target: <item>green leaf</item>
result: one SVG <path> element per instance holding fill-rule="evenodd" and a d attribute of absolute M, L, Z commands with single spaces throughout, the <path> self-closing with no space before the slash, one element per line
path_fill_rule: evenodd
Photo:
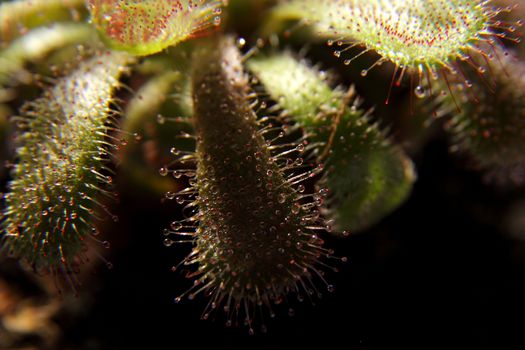
<path fill-rule="evenodd" d="M 4 84 L 18 72 L 22 70 L 27 62 L 37 61 L 43 58 L 51 52 L 68 45 L 77 43 L 82 44 L 91 41 L 96 38 L 95 33 L 89 25 L 80 23 L 57 23 L 51 26 L 39 28 L 33 30 L 18 39 L 5 49 L 0 52 L 0 85 Z"/>
<path fill-rule="evenodd" d="M 43 96 L 25 105 L 16 123 L 21 129 L 17 139 L 17 162 L 12 173 L 13 180 L 8 185 L 9 191 L 5 196 L 3 248 L 37 269 L 68 270 L 82 261 L 83 241 L 95 231 L 94 222 L 97 210 L 101 213 L 105 211 L 97 198 L 100 194 L 112 196 L 103 186 L 112 182 L 106 166 L 113 148 L 108 136 L 113 128 L 111 104 L 114 91 L 119 85 L 118 79 L 131 59 L 126 54 L 105 52 L 80 64 L 77 70 L 57 81 L 55 85 L 44 92 Z"/>
<path fill-rule="evenodd" d="M 447 130 L 451 133 L 453 142 L 452 150 L 466 155 L 472 160 L 472 164 L 479 169 L 484 171 L 488 181 L 503 185 L 520 185 L 525 183 L 525 64 L 510 56 L 507 52 L 497 51 L 486 74 L 473 74 L 466 88 L 462 88 L 459 92 L 453 95 L 448 94 L 444 102 L 444 109 L 448 110 L 451 115 Z M 453 83 L 461 84 L 459 76 Z"/>
<path fill-rule="evenodd" d="M 345 58 L 344 64 L 349 64 L 363 53 L 370 51 L 377 52 L 381 57 L 378 61 L 362 71 L 363 77 L 373 67 L 387 61 L 392 62 L 396 67 L 395 76 L 398 72 L 400 81 L 406 72 L 416 74 L 418 79 L 415 95 L 422 98 L 425 94 L 423 80 L 434 80 L 440 77 L 457 71 L 457 60 L 468 60 L 471 54 L 482 52 L 484 56 L 489 56 L 498 44 L 497 40 L 502 38 L 518 41 L 513 32 L 522 22 L 506 24 L 495 19 L 499 14 L 510 10 L 494 8 L 489 1 L 452 0 L 282 0 L 274 11 L 273 20 L 278 22 L 293 19 L 299 20 L 312 25 L 318 35 L 329 39 L 328 44 L 334 47 L 334 56 Z M 355 46 L 363 47 L 363 52 L 352 57 L 345 57 L 346 50 Z M 486 66 L 482 61 L 477 63 L 481 69 Z"/>
<path fill-rule="evenodd" d="M 301 191 L 296 188 L 297 172 L 290 178 L 260 131 L 261 125 L 251 105 L 249 80 L 244 71 L 241 55 L 230 37 L 198 50 L 194 60 L 193 78 L 194 120 L 197 139 L 196 159 L 197 163 L 197 174 L 193 180 L 198 211 L 194 216 L 175 224 L 178 229 L 173 233 L 185 236 L 192 222 L 199 222 L 194 232 L 195 246 L 191 254 L 185 259 L 185 264 L 198 264 L 197 279 L 188 293 L 190 298 L 202 291 L 209 293 L 214 303 L 224 306 L 226 311 L 241 308 L 251 329 L 254 314 L 262 304 L 268 306 L 280 300 L 290 291 L 311 290 L 303 283 L 312 283 L 310 277 L 313 273 L 320 274 L 317 269 L 320 256 L 330 254 L 321 247 L 322 242 L 313 232 L 317 217 L 312 211 L 313 203 L 303 205 Z M 204 313 L 206 319 L 215 306 L 208 306 Z M 241 316 L 228 313 L 230 324 L 232 316 Z M 188 189 L 180 192 L 188 193 Z"/>
<path fill-rule="evenodd" d="M 174 191 L 175 180 L 171 178 L 159 178 L 159 169 L 171 160 L 173 155 L 170 151 L 173 147 L 180 150 L 194 151 L 194 141 L 179 137 L 181 133 L 193 133 L 191 118 L 193 114 L 193 104 L 191 96 L 191 83 L 188 76 L 182 72 L 173 70 L 168 70 L 161 73 L 156 74 L 139 89 L 134 97 L 130 100 L 125 113 L 126 117 L 121 125 L 124 132 L 134 135 L 139 138 L 141 142 L 132 142 L 122 149 L 122 161 L 121 168 L 126 177 L 132 184 L 134 191 L 141 189 L 151 195 L 153 193 L 159 196 Z"/>
<path fill-rule="evenodd" d="M 352 89 L 346 94 L 340 89 L 333 90 L 326 81 L 326 74 L 312 69 L 304 62 L 299 61 L 290 54 L 275 54 L 270 56 L 256 56 L 248 61 L 248 67 L 253 71 L 269 94 L 289 116 L 305 129 L 311 142 L 317 145 L 317 153 L 320 161 L 325 161 L 325 166 L 328 170 L 320 185 L 328 187 L 329 195 L 324 207 L 327 213 L 335 222 L 336 232 L 363 230 L 376 223 L 403 203 L 410 193 L 415 177 L 413 165 L 411 161 L 398 146 L 388 140 L 378 127 L 370 122 L 368 114 L 360 110 Z M 347 105 L 353 100 L 352 106 Z"/>
<path fill-rule="evenodd" d="M 127 1 L 113 0 L 89 0 L 89 7 L 91 14 L 91 21 L 98 29 L 103 40 L 113 49 L 126 51 L 136 55 L 148 55 L 158 52 L 194 36 L 200 35 L 211 27 L 219 25 L 222 1 L 218 0 L 131 0 Z"/>
<path fill-rule="evenodd" d="M 77 20 L 78 21 L 86 15 L 85 0 L 14 0 L 16 1 L 5 2 L 0 4 L 0 48 L 19 36 L 24 34 L 30 29 L 54 22 Z"/>

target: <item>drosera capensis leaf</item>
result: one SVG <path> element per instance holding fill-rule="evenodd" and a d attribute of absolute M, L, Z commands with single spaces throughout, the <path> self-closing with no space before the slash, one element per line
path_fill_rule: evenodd
<path fill-rule="evenodd" d="M 446 128 L 452 136 L 452 151 L 461 153 L 471 159 L 472 165 L 485 173 L 485 180 L 491 183 L 508 187 L 525 184 L 525 64 L 517 59 L 509 52 L 499 51 L 495 60 L 490 64 L 491 80 L 486 79 L 483 75 L 474 75 L 468 87 L 462 88 L 454 101 L 449 95 L 444 97 L 444 102 L 441 107 L 450 117 Z M 456 104 L 460 106 L 458 111 Z"/>
<path fill-rule="evenodd" d="M 132 133 L 139 132 L 146 116 L 147 119 L 151 115 L 158 115 L 162 105 L 169 98 L 169 94 L 173 92 L 175 83 L 183 79 L 181 72 L 169 70 L 162 73 L 157 74 L 145 83 L 130 101 L 126 111 L 126 118 L 123 122 L 122 127 L 124 131 Z"/>
<path fill-rule="evenodd" d="M 256 55 L 248 60 L 247 65 L 262 84 L 265 92 L 284 110 L 284 114 L 296 121 L 298 125 L 305 129 L 312 144 L 318 145 L 315 150 L 320 162 L 325 162 L 326 172 L 319 184 L 329 191 L 324 207 L 326 215 L 334 222 L 335 233 L 342 234 L 364 230 L 376 223 L 402 204 L 411 192 L 412 185 L 416 178 L 413 164 L 400 147 L 386 137 L 376 125 L 370 122 L 369 113 L 359 109 L 359 101 L 352 88 L 345 93 L 341 88 L 332 88 L 327 81 L 326 74 L 311 67 L 303 60 L 296 59 L 290 52 L 270 55 Z"/>
<path fill-rule="evenodd" d="M 476 1 L 466 0 L 372 0 L 368 1 L 352 0 L 282 0 L 274 13 L 279 19 L 294 18 L 312 25 L 320 36 L 328 38 L 328 45 L 334 47 L 334 56 L 343 58 L 347 65 L 369 51 L 374 51 L 381 55 L 379 59 L 361 72 L 364 77 L 370 70 L 385 62 L 392 62 L 395 67 L 393 81 L 402 82 L 406 72 L 415 75 L 416 81 L 411 81 L 416 96 L 423 98 L 426 94 L 424 80 L 430 81 L 456 74 L 462 61 L 475 66 L 482 72 L 486 67 L 486 61 L 493 56 L 495 47 L 500 46 L 500 39 L 520 41 L 515 32 L 516 28 L 522 25 L 522 21 L 510 24 L 498 21 L 498 14 L 513 10 L 509 8 L 499 8 L 492 6 L 491 1 L 480 0 Z M 353 47 L 361 47 L 363 51 L 352 57 L 347 57 L 344 52 Z M 481 54 L 481 60 L 476 61 L 471 58 L 475 54 Z"/>
<path fill-rule="evenodd" d="M 288 151 L 264 138 L 272 127 L 268 119 L 258 119 L 253 107 L 253 98 L 248 77 L 244 71 L 241 55 L 232 38 L 223 38 L 197 51 L 193 71 L 194 124 L 196 132 L 196 152 L 193 156 L 197 164 L 196 174 L 190 181 L 191 186 L 171 196 L 180 204 L 191 203 L 186 206 L 187 218 L 173 223 L 165 241 L 166 245 L 190 240 L 194 245 L 193 251 L 180 265 L 196 265 L 195 280 L 192 288 L 175 299 L 179 302 L 183 296 L 193 299 L 199 292 L 209 295 L 211 299 L 202 316 L 205 320 L 217 310 L 224 310 L 227 316 L 227 325 L 234 325 L 242 318 L 252 334 L 255 320 L 263 309 L 274 316 L 273 308 L 291 293 L 298 294 L 298 298 L 310 297 L 317 289 L 313 280 L 318 277 L 325 283 L 320 271 L 325 265 L 321 260 L 332 255 L 332 251 L 322 247 L 323 241 L 315 233 L 326 228 L 311 197 L 318 194 L 305 195 L 302 181 L 318 174 L 319 168 L 315 167 L 310 170 L 301 170 L 289 156 L 301 154 L 305 146 L 301 143 L 291 145 Z M 326 284 L 326 288 L 331 291 L 333 286 Z M 182 159 L 188 159 L 188 155 L 182 154 Z M 263 333 L 266 328 L 264 323 L 261 327 Z M 170 233 L 179 238 L 170 238 Z"/>
<path fill-rule="evenodd" d="M 88 14 L 85 5 L 85 0 L 17 0 L 13 1 L 0 3 L 0 50 L 14 39 L 24 34 L 30 29 L 55 22 L 79 21 Z"/>
<path fill-rule="evenodd" d="M 40 27 L 32 30 L 23 36 L 12 42 L 10 46 L 0 51 L 0 85 L 4 84 L 24 68 L 26 63 L 40 60 L 53 51 L 72 44 L 84 44 L 89 42 L 93 42 L 96 37 L 96 33 L 88 24 L 82 23 L 67 22 L 65 23 L 56 23 L 50 26 Z"/>
<path fill-rule="evenodd" d="M 119 78 L 133 60 L 127 54 L 104 51 L 80 63 L 77 69 L 70 74 L 56 81 L 55 85 L 46 89 L 41 97 L 24 105 L 15 121 L 20 130 L 16 140 L 16 152 L 17 162 L 12 171 L 12 180 L 8 185 L 8 191 L 4 196 L 2 249 L 38 271 L 63 272 L 69 280 L 70 274 L 83 260 L 83 251 L 86 239 L 99 240 L 93 236 L 98 232 L 94 225 L 95 219 L 111 216 L 99 197 L 104 196 L 114 197 L 108 187 L 112 180 L 108 164 L 115 147 L 110 135 L 114 129 L 114 112 L 111 107 L 114 91 L 120 86 Z M 105 246 L 110 243 L 100 242 Z"/>
<path fill-rule="evenodd" d="M 142 193 L 155 194 L 159 196 L 169 192 L 174 192 L 176 181 L 172 178 L 159 178 L 158 169 L 174 156 L 169 152 L 173 147 L 190 151 L 194 149 L 194 141 L 178 136 L 193 132 L 191 121 L 193 113 L 193 107 L 190 88 L 191 84 L 187 75 L 180 71 L 167 69 L 154 75 L 140 88 L 129 102 L 125 112 L 126 117 L 121 124 L 121 129 L 126 133 L 134 136 L 136 142 L 129 143 L 121 149 L 122 160 L 121 169 L 135 190 L 143 190 Z"/>
<path fill-rule="evenodd" d="M 91 13 L 91 21 L 98 29 L 102 39 L 113 49 L 126 51 L 139 56 L 153 54 L 193 37 L 201 35 L 220 24 L 223 1 L 218 0 L 89 0 L 89 9 Z"/>

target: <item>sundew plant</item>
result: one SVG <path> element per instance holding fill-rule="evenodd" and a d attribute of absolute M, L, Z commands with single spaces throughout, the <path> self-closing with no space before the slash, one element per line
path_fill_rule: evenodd
<path fill-rule="evenodd" d="M 90 322 L 90 306 L 96 309 L 98 292 L 128 288 L 111 281 L 134 271 L 128 261 L 155 261 L 147 274 L 158 277 L 161 299 L 173 316 L 196 305 L 184 318 L 213 329 L 213 335 L 237 330 L 258 337 L 271 337 L 275 325 L 293 316 L 337 308 L 338 286 L 353 278 L 355 243 L 381 229 L 398 232 L 413 230 L 418 214 L 402 214 L 418 200 L 431 211 L 435 199 L 417 195 L 433 175 L 418 168 L 435 160 L 426 151 L 436 143 L 445 144 L 449 166 L 479 182 L 478 192 L 504 199 L 507 210 L 484 211 L 485 219 L 505 216 L 505 230 L 519 233 L 524 230 L 522 213 L 510 204 L 521 199 L 525 183 L 525 57 L 520 46 L 523 8 L 509 1 L 429 0 L 17 0 L 0 2 L 0 112 L 2 192 L 0 247 L 1 256 L 0 297 L 0 348 L 87 348 L 68 335 Z M 421 237 L 432 231 L 430 221 L 416 230 Z M 93 348 L 112 348 L 95 336 Z M 149 284 L 137 277 L 136 284 Z"/>

